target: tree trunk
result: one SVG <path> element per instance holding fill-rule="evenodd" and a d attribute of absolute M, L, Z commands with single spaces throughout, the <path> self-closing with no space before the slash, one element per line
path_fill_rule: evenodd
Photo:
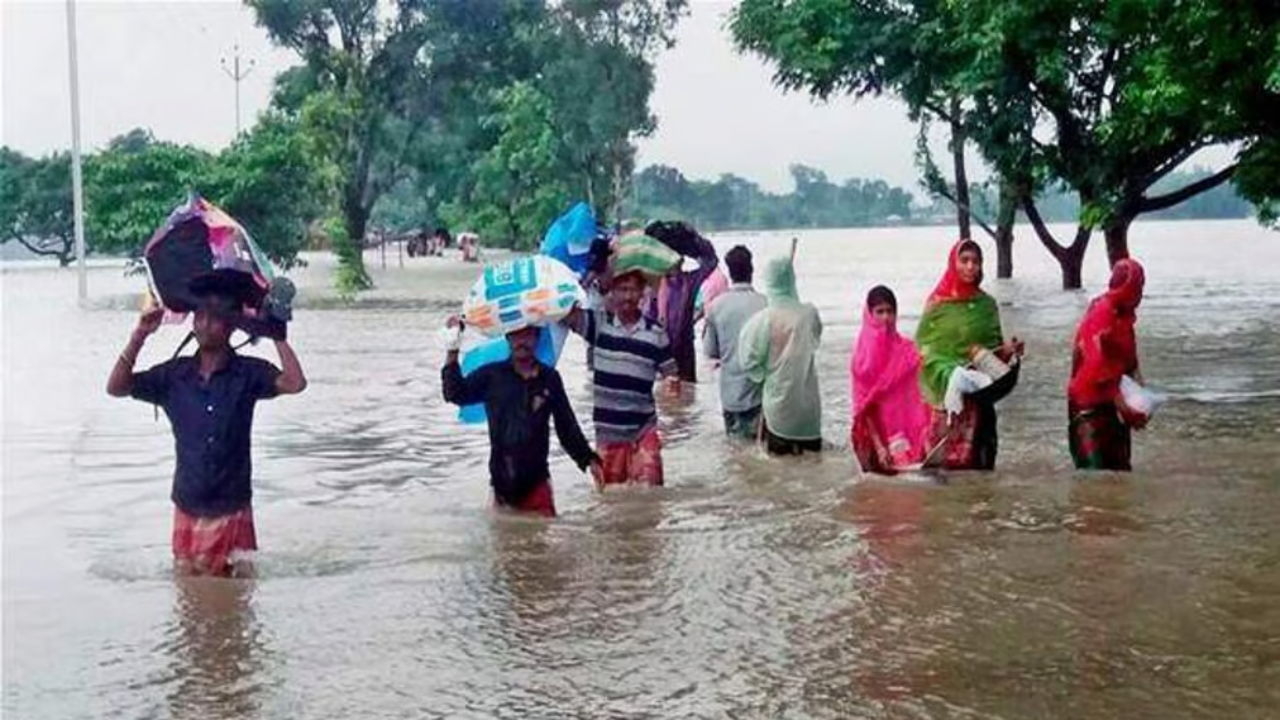
<path fill-rule="evenodd" d="M 995 239 L 997 250 L 997 278 L 1002 279 L 1008 279 L 1013 277 L 1013 255 L 1014 227 L 1016 219 L 1017 201 L 1017 190 L 1012 182 L 1002 178 L 1000 185 L 1000 192 Z"/>
<path fill-rule="evenodd" d="M 1128 240 L 1128 232 L 1133 220 L 1132 216 L 1122 215 L 1104 228 L 1109 264 L 1113 267 L 1118 261 L 1129 257 Z"/>
<path fill-rule="evenodd" d="M 1083 261 L 1093 231 L 1084 225 L 1078 225 L 1074 240 L 1070 246 L 1063 247 L 1053 237 L 1039 213 L 1032 198 L 1025 195 L 1022 199 L 1023 208 L 1035 231 L 1037 236 L 1059 263 L 1062 272 L 1063 290 L 1079 290 L 1082 286 L 1082 271 Z"/>
<path fill-rule="evenodd" d="M 338 289 L 345 295 L 373 288 L 373 283 L 365 267 L 363 258 L 364 242 L 370 212 L 359 202 L 353 202 L 349 199 L 343 202 L 343 223 L 346 237 L 336 239 L 334 249 L 339 261 L 338 280 Z"/>
<path fill-rule="evenodd" d="M 1091 232 L 1084 228 L 1078 228 L 1075 241 L 1068 247 L 1064 251 L 1058 258 L 1062 273 L 1064 290 L 1077 290 L 1082 288 L 1082 272 L 1083 262 L 1088 245 Z"/>
<path fill-rule="evenodd" d="M 954 166 L 955 178 L 957 221 L 960 239 L 971 239 L 970 195 L 964 155 L 966 136 L 962 125 L 959 120 L 961 111 L 959 97 L 952 97 L 950 106 L 951 120 L 950 124 L 951 136 L 950 146 Z"/>

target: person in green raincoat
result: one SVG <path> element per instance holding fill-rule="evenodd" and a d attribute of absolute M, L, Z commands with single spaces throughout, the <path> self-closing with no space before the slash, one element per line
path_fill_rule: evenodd
<path fill-rule="evenodd" d="M 916 341 L 922 356 L 921 387 L 933 413 L 930 445 L 932 462 L 951 469 L 990 470 L 994 468 L 998 446 L 995 403 L 1010 391 L 1017 380 L 1017 364 L 1023 352 L 1023 344 L 1015 338 L 1007 343 L 1004 339 L 996 300 L 980 288 L 983 277 L 981 247 L 971 240 L 962 240 L 952 247 L 946 273 L 929 298 L 917 330 Z M 997 359 L 1012 368 L 998 378 L 980 366 L 984 357 Z"/>
<path fill-rule="evenodd" d="M 822 450 L 821 403 L 816 358 L 823 327 L 818 311 L 812 304 L 801 302 L 797 293 L 793 259 L 789 257 L 773 259 L 766 268 L 765 279 L 766 309 L 758 313 L 743 327 L 739 339 L 740 363 L 749 380 L 762 387 L 763 424 L 761 432 L 770 455 L 795 455 Z"/>

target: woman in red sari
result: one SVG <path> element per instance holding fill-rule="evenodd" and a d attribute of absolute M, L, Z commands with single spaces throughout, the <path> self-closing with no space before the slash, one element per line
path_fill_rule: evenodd
<path fill-rule="evenodd" d="M 899 334 L 896 326 L 897 302 L 892 290 L 878 285 L 869 292 L 863 311 L 863 323 L 850 362 L 852 420 L 851 445 L 862 469 L 868 472 L 891 474 L 923 461 L 930 428 L 930 411 L 921 396 L 919 380 L 921 357 L 914 343 Z"/>
<path fill-rule="evenodd" d="M 1071 379 L 1068 386 L 1069 436 L 1070 453 L 1078 469 L 1131 471 L 1131 430 L 1145 427 L 1146 417 L 1127 408 L 1120 390 L 1121 379 L 1127 375 L 1141 382 L 1135 333 L 1136 311 L 1143 297 L 1145 275 L 1142 266 L 1134 260 L 1125 259 L 1115 263 L 1107 292 L 1092 301 L 1078 329 L 1074 343 Z"/>

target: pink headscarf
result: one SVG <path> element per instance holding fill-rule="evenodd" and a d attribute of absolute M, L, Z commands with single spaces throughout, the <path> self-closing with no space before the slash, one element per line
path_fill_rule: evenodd
<path fill-rule="evenodd" d="M 901 335 L 894 324 L 884 325 L 871 314 L 871 307 L 863 306 L 863 322 L 850 363 L 852 414 L 855 423 L 862 414 L 872 412 L 871 418 L 886 445 L 895 437 L 905 438 L 911 447 L 911 454 L 917 461 L 923 458 L 930 420 L 929 410 L 921 395 L 919 383 L 921 357 L 914 343 Z"/>

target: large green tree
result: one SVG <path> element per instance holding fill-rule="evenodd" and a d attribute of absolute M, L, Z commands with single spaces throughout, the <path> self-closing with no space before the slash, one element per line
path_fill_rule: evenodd
<path fill-rule="evenodd" d="M 420 108 L 413 100 L 419 87 L 416 60 L 422 46 L 421 25 L 414 2 L 390 4 L 376 0 L 245 0 L 273 41 L 296 52 L 305 63 L 305 69 L 288 75 L 281 97 L 301 105 L 283 108 L 296 113 L 336 171 L 342 231 L 334 243 L 340 262 L 338 284 L 343 291 L 354 292 L 373 286 L 363 262 L 363 248 L 369 219 L 379 198 L 404 177 L 410 148 L 423 125 L 414 121 L 413 111 Z"/>
<path fill-rule="evenodd" d="M 65 268 L 75 257 L 70 156 L 65 152 L 37 159 L 29 158 L 7 147 L 0 150 L 0 243 L 16 242 L 33 254 L 56 258 Z"/>
<path fill-rule="evenodd" d="M 963 101 L 959 81 L 950 74 L 960 61 L 948 39 L 955 32 L 957 3 L 923 2 L 879 3 L 836 0 L 745 0 L 734 11 L 730 27 L 740 50 L 757 53 L 775 65 L 775 82 L 787 90 L 803 90 L 823 100 L 844 93 L 858 98 L 892 92 L 906 103 L 911 118 L 921 124 L 921 136 L 925 137 L 932 121 L 941 121 L 948 129 L 954 181 L 946 181 L 925 141 L 917 147 L 917 161 L 922 173 L 922 185 L 932 194 L 954 203 L 960 237 L 970 237 L 973 209 L 964 151 L 972 135 L 983 133 L 987 127 L 969 117 L 970 104 Z M 994 227 L 978 218 L 979 224 L 997 243 L 999 276 L 1008 278 L 1013 272 L 1012 249 L 1016 201 L 1015 184 L 1005 181 Z"/>
<path fill-rule="evenodd" d="M 958 106 L 964 132 L 1007 183 L 1008 196 L 1018 198 L 1042 241 L 1062 265 L 1064 288 L 1080 287 L 1080 268 L 1092 233 L 1102 228 L 1112 261 L 1128 254 L 1127 229 L 1137 216 L 1165 209 L 1229 180 L 1237 170 L 1236 162 L 1186 186 L 1155 195 L 1153 188 L 1201 149 L 1224 144 L 1239 148 L 1238 161 L 1258 183 L 1245 188 L 1255 199 L 1267 195 L 1276 131 L 1277 42 L 1280 7 L 1272 3 L 1145 0 L 968 0 L 961 2 L 848 3 L 837 0 L 745 0 L 734 19 L 739 43 L 776 61 L 780 83 L 822 94 L 837 90 L 864 93 L 888 88 L 940 118 L 954 120 Z M 1077 231 L 1069 245 L 1056 241 L 1036 208 L 1035 191 L 1057 180 L 1078 193 L 1083 204 Z M 958 98 L 958 105 L 941 105 L 938 97 Z"/>
<path fill-rule="evenodd" d="M 1075 236 L 1069 245 L 1058 243 L 1042 220 L 1032 197 L 1023 198 L 1023 206 L 1041 240 L 1062 264 L 1064 287 L 1080 287 L 1080 266 L 1092 232 L 1102 229 L 1111 262 L 1128 256 L 1128 229 L 1136 217 L 1171 207 L 1232 179 L 1239 162 L 1251 163 L 1274 139 L 1275 126 L 1251 108 L 1276 104 L 1276 91 L 1268 86 L 1280 33 L 1280 7 L 1272 3 L 1224 3 L 1213 0 L 1058 3 L 978 0 L 968 3 L 954 44 L 965 61 L 960 78 L 973 97 L 991 105 L 992 118 L 1009 102 L 1030 103 L 1033 112 L 1006 119 L 1005 136 L 988 137 L 990 154 L 1028 153 L 1035 172 L 1044 178 L 1061 181 L 1079 194 L 1083 209 Z M 1204 147 L 1235 145 L 1238 158 L 1211 175 L 1165 192 L 1155 188 Z"/>
<path fill-rule="evenodd" d="M 579 183 L 582 195 L 606 217 L 618 217 L 627 196 L 635 164 L 635 139 L 651 135 L 658 123 L 648 107 L 654 87 L 653 60 L 659 52 L 672 46 L 674 27 L 686 9 L 686 0 L 569 0 L 558 5 L 551 17 L 552 38 L 542 46 L 548 51 L 539 75 L 540 86 L 554 101 L 556 126 L 562 140 L 562 156 Z"/>

